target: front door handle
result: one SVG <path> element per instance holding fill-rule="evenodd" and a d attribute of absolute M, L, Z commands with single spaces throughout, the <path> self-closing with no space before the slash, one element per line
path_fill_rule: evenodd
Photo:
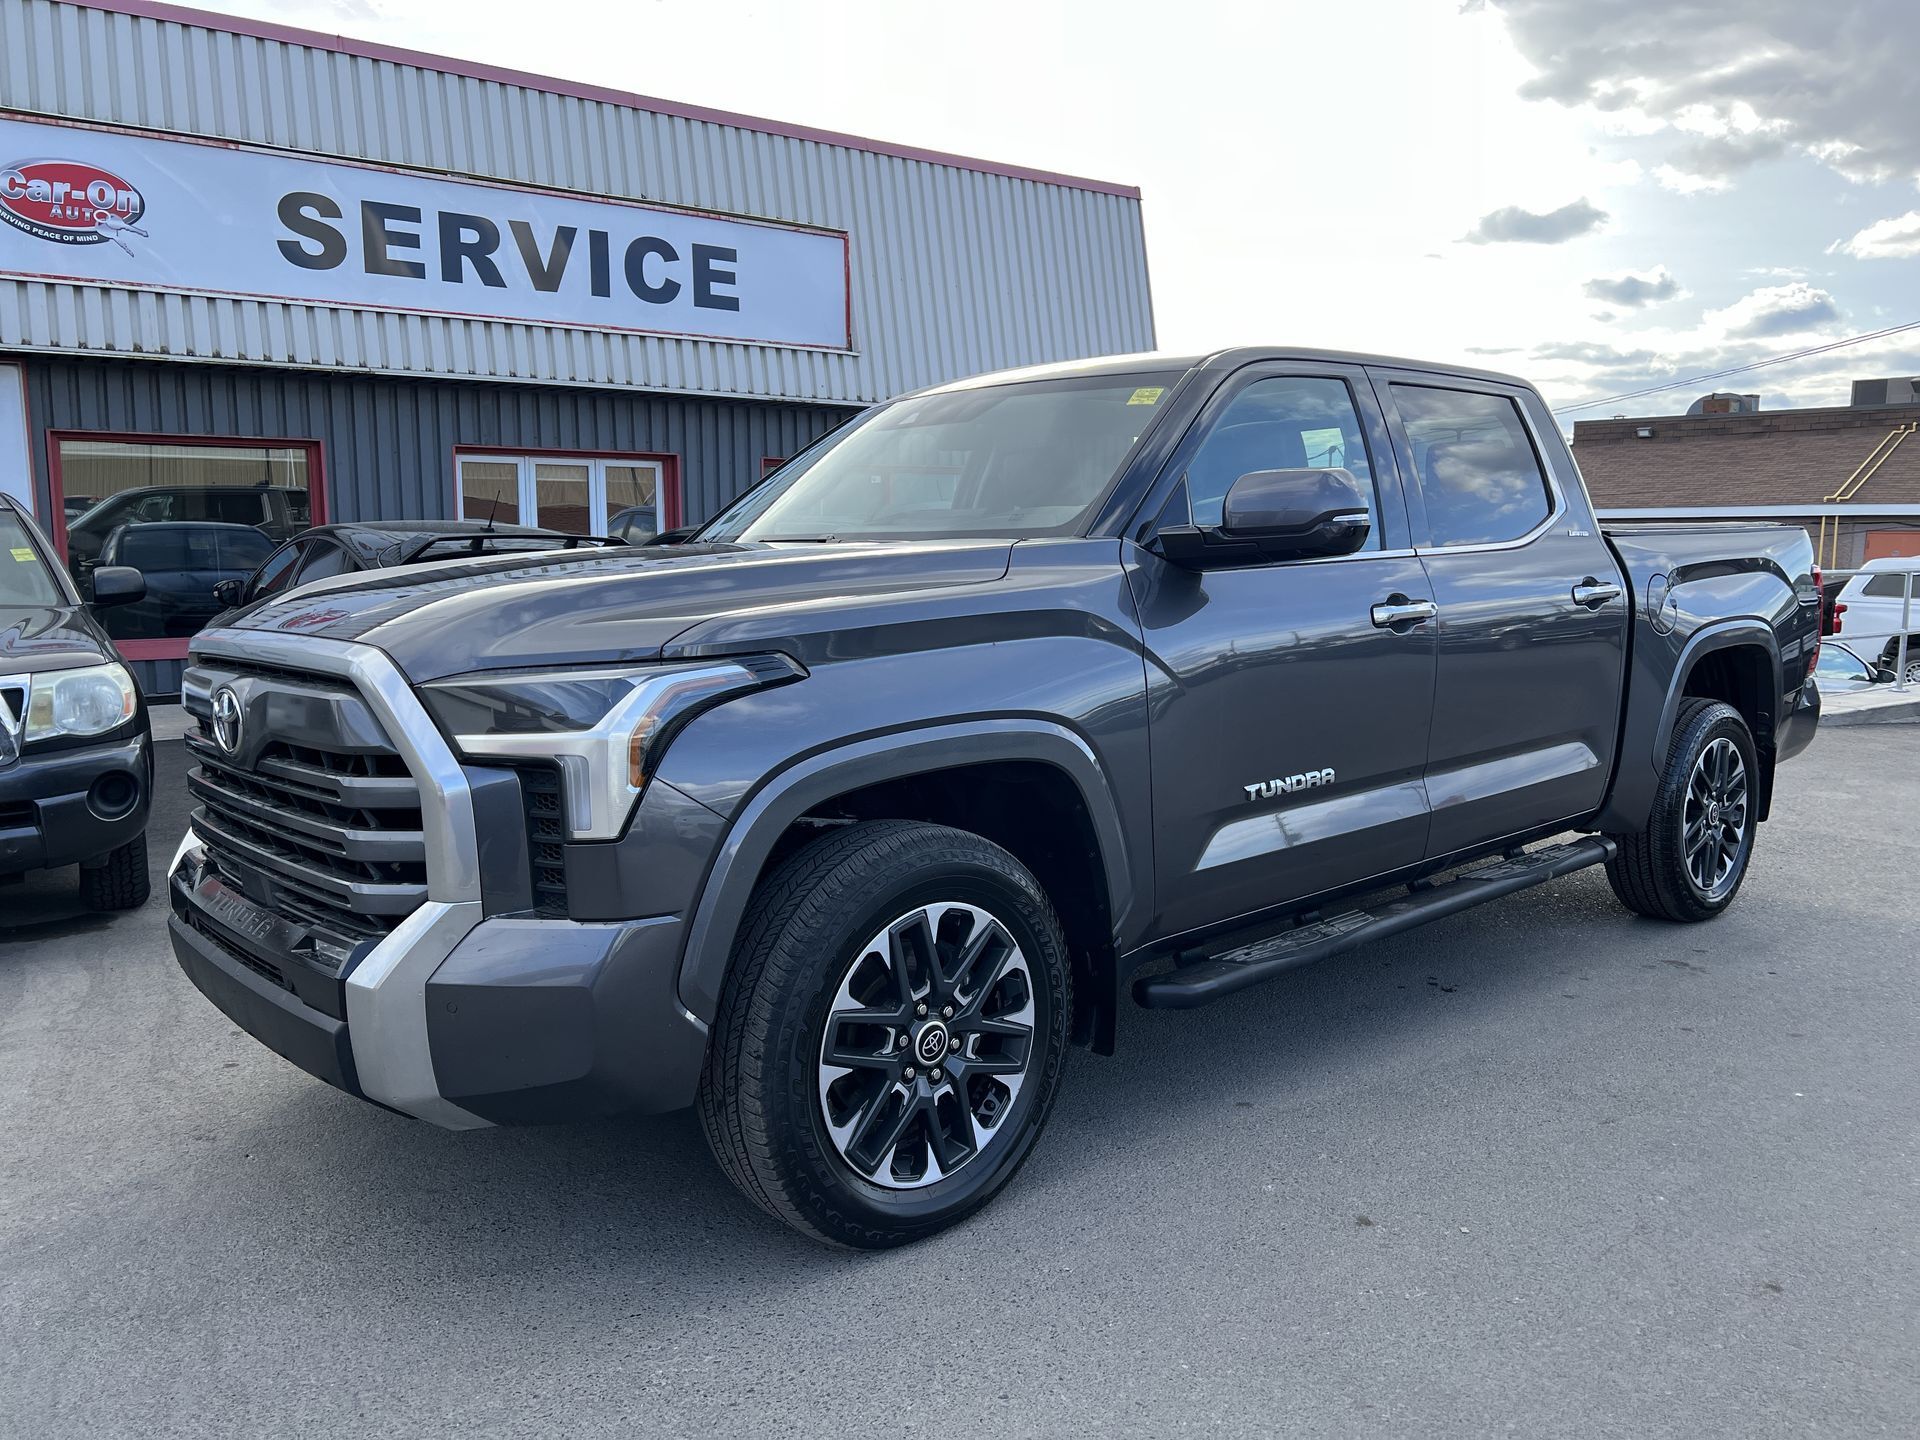
<path fill-rule="evenodd" d="M 1428 600 L 1410 600 L 1403 595 L 1395 595 L 1371 607 L 1371 619 L 1373 626 L 1381 628 L 1395 628 L 1417 624 L 1434 618 L 1438 612 L 1437 604 Z"/>
<path fill-rule="evenodd" d="M 1591 609 L 1597 609 L 1606 603 L 1619 597 L 1624 593 L 1622 587 L 1616 584 L 1598 581 L 1591 576 L 1572 587 L 1572 597 L 1576 603 Z"/>

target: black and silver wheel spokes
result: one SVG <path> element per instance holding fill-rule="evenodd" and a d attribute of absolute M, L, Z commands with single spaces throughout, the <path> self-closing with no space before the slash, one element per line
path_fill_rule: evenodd
<path fill-rule="evenodd" d="M 985 910 L 958 902 L 932 902 L 897 918 L 858 950 L 825 1016 L 818 1069 L 818 1094 L 829 1137 L 841 1157 L 866 1180 L 891 1189 L 913 1189 L 945 1179 L 992 1144 L 1023 1085 L 1034 1053 L 1034 992 L 1028 962 L 1006 926 Z"/>
<path fill-rule="evenodd" d="M 1734 882 L 1748 824 L 1748 782 L 1744 763 L 1736 743 L 1721 735 L 1710 742 L 1696 760 L 1690 774 L 1683 814 L 1683 854 L 1689 876 L 1702 894 L 1715 899 Z"/>

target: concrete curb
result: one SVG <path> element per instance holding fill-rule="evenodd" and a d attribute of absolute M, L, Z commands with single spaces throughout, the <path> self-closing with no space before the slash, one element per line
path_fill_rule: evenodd
<path fill-rule="evenodd" d="M 1819 728 L 1871 726 L 1920 723 L 1920 695 L 1911 700 L 1854 709 L 1828 709 L 1822 712 Z"/>

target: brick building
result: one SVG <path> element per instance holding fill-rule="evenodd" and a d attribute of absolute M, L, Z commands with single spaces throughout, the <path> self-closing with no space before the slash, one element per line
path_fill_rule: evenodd
<path fill-rule="evenodd" d="M 1573 451 L 1598 507 L 1615 519 L 1768 519 L 1802 522 L 1814 538 L 1820 562 L 1828 569 L 1858 566 L 1866 559 L 1920 553 L 1920 402 L 1583 421 L 1574 426 Z"/>

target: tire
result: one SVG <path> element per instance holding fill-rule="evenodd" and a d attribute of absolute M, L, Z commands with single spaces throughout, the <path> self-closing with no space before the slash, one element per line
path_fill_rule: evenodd
<path fill-rule="evenodd" d="M 1741 714 L 1725 703 L 1696 698 L 1681 703 L 1646 828 L 1639 833 L 1613 836 L 1619 852 L 1605 867 L 1613 893 L 1630 911 L 1673 922 L 1698 922 L 1716 917 L 1734 901 L 1749 865 L 1758 823 L 1755 814 L 1757 763 L 1751 734 Z"/>
<path fill-rule="evenodd" d="M 127 910 L 146 904 L 150 894 L 146 837 L 143 833 L 109 853 L 101 866 L 80 869 L 80 900 L 85 909 L 96 911 Z"/>
<path fill-rule="evenodd" d="M 698 1105 L 709 1146 L 729 1179 L 770 1214 L 812 1237 L 853 1248 L 882 1249 L 921 1239 L 961 1220 L 1001 1191 L 1031 1152 L 1055 1098 L 1065 1063 L 1071 1016 L 1070 963 L 1057 917 L 1034 877 L 1007 851 L 975 834 L 920 822 L 884 821 L 849 825 L 805 846 L 763 881 L 745 916 L 712 1034 Z"/>

